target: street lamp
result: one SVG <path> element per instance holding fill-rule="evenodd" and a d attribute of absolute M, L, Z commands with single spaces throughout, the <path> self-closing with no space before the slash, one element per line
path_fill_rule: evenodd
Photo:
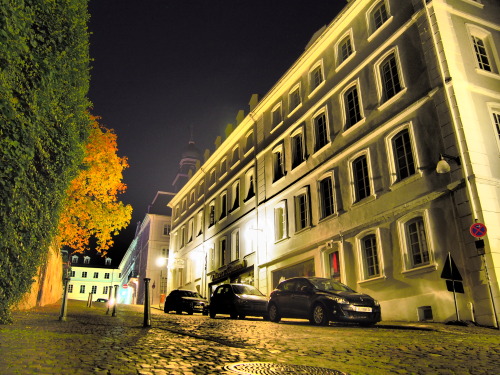
<path fill-rule="evenodd" d="M 442 174 L 449 173 L 451 169 L 450 164 L 449 166 L 448 160 L 453 160 L 457 165 L 461 165 L 460 159 L 457 155 L 457 157 L 445 154 L 440 154 L 440 159 L 436 166 L 436 171 L 438 174 Z"/>

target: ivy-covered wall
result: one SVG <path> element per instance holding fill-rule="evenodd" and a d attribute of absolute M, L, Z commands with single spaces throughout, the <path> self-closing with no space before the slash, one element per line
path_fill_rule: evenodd
<path fill-rule="evenodd" d="M 65 192 L 83 157 L 83 145 L 88 135 L 90 120 L 87 110 L 90 106 L 87 95 L 90 80 L 87 0 L 0 0 L 0 322 L 4 323 L 10 320 L 9 308 L 29 290 L 38 267 L 42 262 L 54 237 Z"/>

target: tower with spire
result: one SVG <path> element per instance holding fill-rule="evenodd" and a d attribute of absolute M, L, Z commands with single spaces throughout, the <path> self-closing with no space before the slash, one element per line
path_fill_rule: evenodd
<path fill-rule="evenodd" d="M 198 148 L 197 148 L 193 139 L 192 127 L 190 130 L 190 139 L 187 146 L 183 150 L 179 164 L 179 168 L 177 173 L 172 184 L 175 193 L 179 192 L 181 188 L 185 185 L 189 178 L 189 170 L 193 175 L 196 170 L 196 163 L 202 159 L 201 156 L 202 155 Z"/>

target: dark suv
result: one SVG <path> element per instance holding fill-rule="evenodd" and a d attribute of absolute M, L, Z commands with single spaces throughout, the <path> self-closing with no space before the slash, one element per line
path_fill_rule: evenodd
<path fill-rule="evenodd" d="M 381 320 L 381 311 L 379 303 L 370 296 L 356 292 L 347 286 L 332 279 L 315 277 L 296 277 L 281 282 L 275 290 L 271 292 L 268 307 L 268 313 L 271 321 L 278 322 L 283 318 L 296 318 L 309 319 L 311 324 L 320 325 L 326 325 L 329 321 L 344 322 L 354 322 L 363 325 L 373 325 Z"/>
<path fill-rule="evenodd" d="M 191 315 L 195 312 L 199 312 L 204 315 L 208 315 L 208 301 L 205 299 L 198 293 L 194 291 L 190 290 L 177 289 L 172 291 L 167 297 L 165 301 L 164 308 L 164 312 L 167 313 L 171 311 L 176 311 L 177 314 L 180 314 L 184 311 Z"/>

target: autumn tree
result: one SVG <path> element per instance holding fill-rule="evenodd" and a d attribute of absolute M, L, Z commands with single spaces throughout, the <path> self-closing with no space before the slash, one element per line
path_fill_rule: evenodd
<path fill-rule="evenodd" d="M 124 169 L 128 167 L 127 158 L 118 156 L 117 137 L 113 130 L 106 128 L 98 123 L 98 117 L 92 117 L 93 122 L 89 138 L 85 148 L 85 155 L 81 169 L 77 177 L 73 179 L 68 190 L 64 209 L 61 215 L 59 226 L 59 237 L 61 245 L 65 245 L 77 252 L 82 252 L 89 248 L 90 239 L 95 239 L 97 244 L 95 249 L 104 255 L 113 243 L 113 236 L 128 225 L 131 219 L 132 207 L 118 200 L 118 195 L 125 192 L 126 186 L 122 181 Z"/>

